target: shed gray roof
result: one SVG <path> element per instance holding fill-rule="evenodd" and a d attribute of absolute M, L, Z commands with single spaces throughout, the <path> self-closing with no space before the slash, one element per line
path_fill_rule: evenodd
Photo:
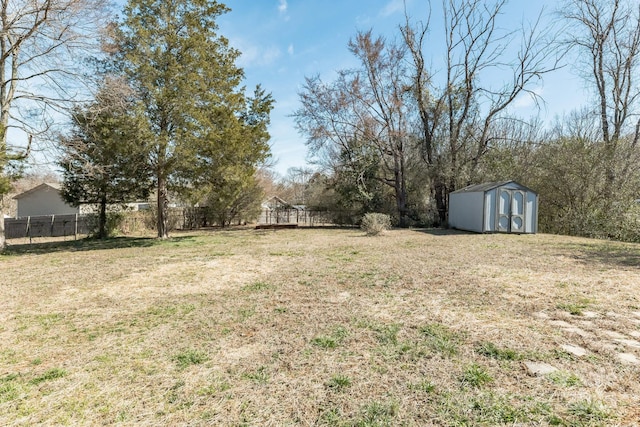
<path fill-rule="evenodd" d="M 51 188 L 57 191 L 60 191 L 62 187 L 60 184 L 56 183 L 49 182 L 47 183 L 43 183 L 13 197 L 13 199 L 19 199 L 45 188 Z"/>
<path fill-rule="evenodd" d="M 529 188 L 518 183 L 512 180 L 508 180 L 504 181 L 501 181 L 484 183 L 480 184 L 471 185 L 455 191 L 451 194 L 458 193 L 485 192 L 512 183 L 527 190 L 537 194 L 537 193 Z"/>

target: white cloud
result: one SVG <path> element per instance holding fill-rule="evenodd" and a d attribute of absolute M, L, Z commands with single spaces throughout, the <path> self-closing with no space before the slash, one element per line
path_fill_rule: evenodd
<path fill-rule="evenodd" d="M 290 44 L 288 47 L 287 51 L 289 55 L 293 55 L 294 53 L 294 48 L 293 44 Z"/>
<path fill-rule="evenodd" d="M 274 63 L 278 59 L 282 56 L 282 53 L 278 47 L 273 46 L 263 50 L 260 56 L 259 65 L 270 65 Z"/>
<path fill-rule="evenodd" d="M 390 0 L 382 10 L 381 9 L 380 16 L 387 17 L 394 14 L 398 12 L 404 12 L 405 8 L 405 0 Z"/>
<path fill-rule="evenodd" d="M 524 93 L 517 98 L 515 100 L 512 105 L 512 108 L 517 109 L 527 109 L 532 108 L 536 106 L 536 99 L 543 96 L 543 87 L 537 87 L 531 91 L 534 93 Z"/>
<path fill-rule="evenodd" d="M 288 5 L 287 0 L 279 0 L 279 2 L 278 9 L 281 14 L 286 14 L 288 7 Z"/>
<path fill-rule="evenodd" d="M 279 14 L 283 17 L 285 21 L 288 21 L 290 18 L 288 14 L 288 5 L 287 0 L 279 0 L 278 8 Z"/>
<path fill-rule="evenodd" d="M 276 46 L 266 46 L 256 45 L 241 39 L 235 39 L 230 41 L 232 46 L 239 50 L 241 53 L 237 63 L 240 67 L 245 68 L 256 66 L 260 67 L 269 66 L 275 63 L 282 55 L 282 51 Z"/>

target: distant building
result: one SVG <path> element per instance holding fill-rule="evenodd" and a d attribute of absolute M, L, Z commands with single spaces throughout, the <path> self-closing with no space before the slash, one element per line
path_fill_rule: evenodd
<path fill-rule="evenodd" d="M 260 224 L 285 223 L 297 223 L 306 221 L 305 205 L 292 205 L 281 198 L 277 196 L 273 196 L 262 203 L 262 212 L 258 222 Z"/>
<path fill-rule="evenodd" d="M 36 216 L 64 215 L 83 214 L 90 214 L 98 211 L 97 205 L 93 204 L 82 204 L 78 207 L 74 207 L 65 202 L 61 195 L 61 185 L 56 183 L 43 183 L 31 189 L 13 197 L 17 203 L 17 218 Z M 129 211 L 145 210 L 149 208 L 149 202 L 145 201 L 127 203 L 115 205 L 110 205 L 110 209 L 119 210 L 125 209 Z"/>
<path fill-rule="evenodd" d="M 81 213 L 79 207 L 74 207 L 66 203 L 61 196 L 61 185 L 56 183 L 43 183 L 31 189 L 13 197 L 17 203 L 17 212 L 16 217 L 42 216 L 53 215 L 62 215 L 77 214 Z"/>

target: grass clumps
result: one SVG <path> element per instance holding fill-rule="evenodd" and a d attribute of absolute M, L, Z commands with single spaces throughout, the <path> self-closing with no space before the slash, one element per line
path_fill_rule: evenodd
<path fill-rule="evenodd" d="M 393 420 L 398 412 L 398 405 L 394 402 L 385 403 L 374 401 L 362 407 L 360 416 L 353 425 L 360 427 L 389 426 L 393 425 Z"/>
<path fill-rule="evenodd" d="M 569 406 L 568 413 L 583 421 L 604 421 L 612 417 L 609 408 L 601 402 L 593 399 L 585 399 L 573 403 Z"/>
<path fill-rule="evenodd" d="M 463 385 L 468 385 L 472 387 L 477 388 L 481 387 L 489 383 L 493 382 L 493 378 L 487 370 L 483 367 L 474 363 L 466 367 L 460 379 L 460 380 Z"/>
<path fill-rule="evenodd" d="M 486 357 L 494 359 L 499 360 L 513 361 L 522 359 L 522 356 L 514 350 L 506 348 L 505 349 L 499 348 L 491 342 L 482 342 L 476 346 L 476 351 L 480 354 Z"/>
<path fill-rule="evenodd" d="M 56 379 L 61 378 L 67 375 L 67 373 L 65 370 L 57 368 L 53 368 L 48 370 L 41 375 L 34 378 L 30 381 L 30 384 L 35 385 L 48 381 Z"/>
<path fill-rule="evenodd" d="M 180 370 L 186 369 L 189 366 L 202 364 L 208 360 L 208 357 L 206 353 L 196 350 L 192 349 L 188 349 L 176 354 L 173 358 L 173 360 L 177 365 Z"/>
<path fill-rule="evenodd" d="M 346 388 L 350 386 L 352 382 L 350 378 L 345 375 L 339 374 L 332 377 L 327 384 L 329 388 L 336 390 L 341 390 Z"/>
<path fill-rule="evenodd" d="M 20 377 L 18 374 L 10 374 L 0 378 L 0 404 L 16 399 L 20 393 L 20 386 L 18 385 L 18 381 Z"/>
<path fill-rule="evenodd" d="M 378 235 L 383 233 L 391 228 L 391 220 L 389 215 L 380 213 L 366 213 L 362 219 L 361 228 L 367 235 L 372 236 Z"/>
<path fill-rule="evenodd" d="M 266 384 L 269 380 L 269 374 L 268 370 L 266 366 L 261 366 L 254 371 L 244 372 L 243 377 L 254 382 L 258 384 Z"/>
<path fill-rule="evenodd" d="M 339 346 L 348 335 L 348 333 L 346 329 L 342 327 L 336 327 L 330 335 L 323 335 L 315 337 L 310 341 L 314 345 L 324 349 L 333 349 Z"/>
<path fill-rule="evenodd" d="M 560 370 L 548 374 L 547 377 L 551 382 L 559 386 L 567 387 L 580 386 L 582 383 L 579 377 L 574 374 L 570 372 Z"/>
<path fill-rule="evenodd" d="M 576 316 L 583 316 L 584 310 L 588 308 L 591 300 L 587 298 L 580 298 L 576 300 L 568 302 L 561 302 L 556 304 L 556 308 L 561 310 L 566 311 L 570 314 Z"/>
<path fill-rule="evenodd" d="M 430 349 L 441 354 L 446 357 L 454 357 L 458 352 L 458 345 L 459 339 L 456 333 L 452 331 L 444 325 L 437 323 L 431 323 L 421 327 L 420 331 L 425 338 Z"/>

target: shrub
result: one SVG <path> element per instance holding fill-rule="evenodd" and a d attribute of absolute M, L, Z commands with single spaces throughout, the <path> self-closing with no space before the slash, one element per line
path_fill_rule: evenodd
<path fill-rule="evenodd" d="M 389 215 L 380 213 L 368 213 L 364 215 L 361 224 L 361 228 L 369 235 L 377 235 L 382 233 L 387 230 L 391 228 L 391 220 Z"/>
<path fill-rule="evenodd" d="M 102 238 L 107 238 L 115 236 L 120 232 L 125 219 L 125 213 L 120 211 L 109 211 L 106 213 L 105 234 Z M 86 215 L 88 219 L 87 222 L 90 236 L 96 238 L 100 238 L 99 221 L 99 214 L 95 213 Z"/>

